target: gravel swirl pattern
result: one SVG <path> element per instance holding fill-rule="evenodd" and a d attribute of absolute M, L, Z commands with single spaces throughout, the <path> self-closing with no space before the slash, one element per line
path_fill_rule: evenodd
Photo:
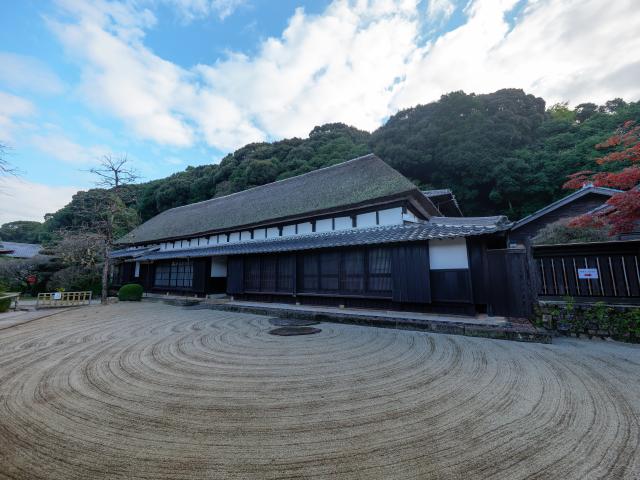
<path fill-rule="evenodd" d="M 186 309 L 147 302 L 80 309 L 0 331 L 0 479 L 271 479 L 280 478 L 375 479 L 380 478 L 601 479 L 640 479 L 640 347 L 609 342 L 562 340 L 551 346 L 323 323 L 321 334 L 280 338 L 266 333 L 273 327 L 265 316 Z"/>

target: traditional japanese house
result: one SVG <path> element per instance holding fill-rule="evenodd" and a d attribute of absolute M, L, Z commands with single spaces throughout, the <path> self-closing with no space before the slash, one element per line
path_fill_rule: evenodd
<path fill-rule="evenodd" d="M 229 195 L 168 210 L 149 220 L 117 241 L 122 248 L 111 253 L 117 263 L 113 283 L 138 282 L 149 292 L 177 292 L 193 295 L 225 293 L 236 299 L 387 308 L 391 309 L 469 313 L 492 310 L 487 250 L 506 248 L 506 232 L 510 224 L 505 217 L 463 217 L 450 191 L 425 192 L 373 154 L 339 164 Z"/>
<path fill-rule="evenodd" d="M 514 223 L 509 234 L 509 242 L 511 247 L 525 246 L 529 242 L 546 226 L 553 223 L 570 219 L 603 208 L 606 202 L 615 194 L 622 191 L 605 187 L 598 187 L 588 184 L 583 187 L 527 216 Z"/>

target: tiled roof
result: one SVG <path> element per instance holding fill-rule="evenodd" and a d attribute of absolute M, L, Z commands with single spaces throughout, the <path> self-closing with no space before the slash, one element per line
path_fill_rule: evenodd
<path fill-rule="evenodd" d="M 114 259 L 121 258 L 136 258 L 141 256 L 152 251 L 158 250 L 160 247 L 151 247 L 147 248 L 140 248 L 130 249 L 132 248 L 117 250 L 110 252 L 109 257 Z"/>
<path fill-rule="evenodd" d="M 12 242 L 0 241 L 0 250 L 4 251 L 8 251 L 12 252 L 5 255 L 9 257 L 20 258 L 31 258 L 37 255 L 42 248 L 41 244 L 33 244 Z"/>
<path fill-rule="evenodd" d="M 203 257 L 215 255 L 231 255 L 261 253 L 269 253 L 338 247 L 361 245 L 370 245 L 392 243 L 410 242 L 481 235 L 506 230 L 509 225 L 505 217 L 480 217 L 486 219 L 481 222 L 476 221 L 471 217 L 468 224 L 458 223 L 448 225 L 430 222 L 417 224 L 411 224 L 327 232 L 257 240 L 253 240 L 191 249 L 181 249 L 151 252 L 137 258 L 140 260 L 155 260 L 194 257 Z M 491 223 L 486 218 L 494 218 L 497 222 Z M 446 222 L 446 217 L 439 217 L 441 221 Z"/>
<path fill-rule="evenodd" d="M 122 244 L 137 244 L 172 239 L 198 236 L 217 231 L 240 229 L 244 226 L 262 224 L 289 218 L 296 218 L 322 211 L 334 211 L 342 208 L 358 206 L 380 199 L 414 195 L 417 201 L 432 215 L 438 212 L 429 199 L 423 196 L 412 182 L 374 155 L 370 154 L 335 165 L 290 178 L 229 195 L 171 209 L 161 213 L 141 225 L 116 242 Z"/>
<path fill-rule="evenodd" d="M 607 199 L 603 199 L 603 203 L 609 198 L 616 194 L 621 192 L 621 190 L 605 187 L 598 187 L 590 185 L 573 192 L 559 200 L 547 205 L 541 209 L 515 222 L 512 229 L 515 230 L 544 215 L 578 199 L 586 195 L 593 194 L 601 195 Z"/>
<path fill-rule="evenodd" d="M 430 219 L 430 223 L 444 226 L 455 226 L 478 227 L 495 226 L 493 225 L 506 226 L 510 226 L 511 224 L 505 216 L 500 215 L 500 216 L 474 217 L 433 217 Z"/>

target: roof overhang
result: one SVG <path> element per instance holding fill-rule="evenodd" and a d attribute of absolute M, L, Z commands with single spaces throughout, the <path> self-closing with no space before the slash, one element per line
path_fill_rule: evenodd
<path fill-rule="evenodd" d="M 508 224 L 480 225 L 446 225 L 427 222 L 423 224 L 411 224 L 327 232 L 298 235 L 215 245 L 190 249 L 176 249 L 150 252 L 137 257 L 139 261 L 184 258 L 195 258 L 219 255 L 234 255 L 288 252 L 343 247 L 428 241 L 428 240 L 457 238 L 492 234 L 504 232 L 508 228 Z"/>

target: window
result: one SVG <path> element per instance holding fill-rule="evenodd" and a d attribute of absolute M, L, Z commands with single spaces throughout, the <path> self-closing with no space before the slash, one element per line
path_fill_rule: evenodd
<path fill-rule="evenodd" d="M 178 260 L 169 262 L 157 264 L 155 273 L 154 286 L 159 287 L 166 287 L 180 289 L 190 288 L 192 286 L 193 276 L 193 264 L 188 260 Z"/>
<path fill-rule="evenodd" d="M 368 259 L 369 275 L 368 290 L 372 292 L 383 293 L 390 293 L 392 289 L 391 268 L 391 259 L 390 250 L 385 248 L 373 248 L 368 251 Z"/>
<path fill-rule="evenodd" d="M 163 287 L 168 287 L 170 282 L 170 267 L 171 267 L 169 263 L 162 263 L 156 265 L 154 286 Z"/>

